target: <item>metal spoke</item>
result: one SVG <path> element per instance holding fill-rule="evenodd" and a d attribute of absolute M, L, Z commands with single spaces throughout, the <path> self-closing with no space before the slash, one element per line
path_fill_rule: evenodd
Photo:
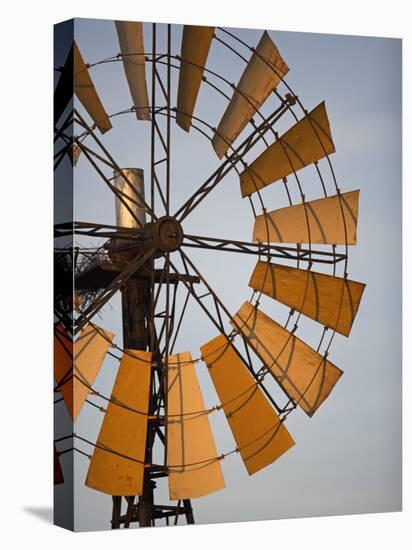
<path fill-rule="evenodd" d="M 226 333 L 221 315 L 221 312 L 225 314 L 229 321 L 232 319 L 232 315 L 215 292 L 211 287 L 198 269 L 184 252 L 180 250 L 181 257 L 187 273 L 189 267 L 194 271 L 208 291 L 205 295 L 199 296 L 192 285 L 184 281 L 184 283 L 191 295 L 200 306 L 218 330 L 230 340 L 233 340 L 231 333 Z M 231 343 L 234 350 L 248 369 L 254 379 L 269 400 L 279 413 L 281 410 L 262 382 L 261 378 L 255 371 L 252 364 L 249 359 L 241 354 L 232 341 Z M 211 313 L 209 307 L 203 302 L 203 298 L 210 295 L 212 297 L 218 318 L 217 320 Z M 176 267 L 172 261 L 170 261 L 171 268 L 177 271 Z M 241 338 L 245 341 L 243 337 Z"/>
<path fill-rule="evenodd" d="M 74 235 L 83 235 L 91 237 L 124 239 L 140 241 L 146 237 L 146 233 L 144 233 L 140 230 L 133 228 L 124 227 L 106 224 L 101 224 L 90 222 L 84 222 L 74 221 L 73 223 L 69 222 L 69 223 L 56 224 L 54 228 L 54 234 L 55 238 Z"/>
<path fill-rule="evenodd" d="M 190 291 L 188 289 L 187 292 L 182 308 L 176 328 L 175 332 L 174 330 L 173 340 L 170 347 L 170 353 L 172 353 L 181 327 L 186 310 L 190 295 Z"/>
<path fill-rule="evenodd" d="M 312 263 L 320 263 L 335 264 L 346 259 L 346 254 L 340 254 L 319 250 L 307 249 L 300 246 L 294 247 L 289 247 L 259 243 L 215 238 L 189 235 L 185 235 L 182 246 L 201 249 L 222 251 L 252 255 L 265 256 L 268 260 L 274 258 L 279 258 L 287 260 L 295 260 L 306 261 Z"/>
<path fill-rule="evenodd" d="M 145 208 L 146 212 L 150 214 L 154 219 L 158 219 L 157 218 L 153 211 L 147 203 L 144 198 L 139 191 L 135 188 L 126 175 L 121 173 L 122 171 L 109 152 L 106 148 L 98 138 L 92 128 L 90 128 L 75 108 L 74 112 L 76 116 L 75 121 L 88 131 L 89 134 L 97 144 L 110 162 L 114 170 L 121 174 L 123 178 L 133 192 L 139 200 L 139 205 Z M 76 139 L 76 143 L 81 147 L 83 143 Z"/>
<path fill-rule="evenodd" d="M 181 222 L 199 205 L 218 184 L 235 166 L 250 149 L 261 139 L 263 135 L 271 129 L 274 123 L 280 119 L 289 109 L 289 104 L 294 98 L 288 98 L 266 119 L 249 134 L 249 135 L 230 155 L 226 154 L 226 159 L 215 171 L 191 196 L 179 209 L 174 216 Z"/>

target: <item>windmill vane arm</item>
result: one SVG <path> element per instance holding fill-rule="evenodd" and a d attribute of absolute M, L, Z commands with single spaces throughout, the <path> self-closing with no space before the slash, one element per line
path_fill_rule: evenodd
<path fill-rule="evenodd" d="M 308 248 L 302 248 L 301 246 L 289 247 L 268 244 L 208 237 L 189 235 L 185 235 L 181 246 L 188 247 L 222 251 L 261 256 L 269 259 L 276 258 L 281 258 L 289 260 L 297 260 L 316 263 L 321 263 L 334 264 L 344 260 L 346 258 L 346 254 L 336 253 Z"/>

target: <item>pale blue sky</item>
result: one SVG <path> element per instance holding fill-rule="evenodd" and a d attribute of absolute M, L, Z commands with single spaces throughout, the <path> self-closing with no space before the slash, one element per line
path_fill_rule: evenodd
<path fill-rule="evenodd" d="M 271 466 L 249 478 L 238 454 L 222 462 L 226 483 L 224 490 L 192 502 L 197 523 L 399 510 L 401 505 L 401 40 L 269 31 L 290 68 L 287 81 L 309 110 L 325 99 L 337 152 L 332 159 L 341 190 L 361 189 L 357 247 L 350 248 L 349 277 L 368 284 L 350 338 L 336 335 L 329 359 L 345 372 L 332 394 L 311 420 L 300 410 L 290 416 L 287 425 L 296 442 L 295 447 Z M 241 199 L 237 175 L 232 173 L 183 226 L 188 233 L 251 240 L 253 221 L 249 205 Z M 173 124 L 172 199 L 176 208 L 219 163 L 208 141 L 192 131 L 189 135 Z M 256 260 L 242 256 L 201 251 L 191 254 L 233 313 L 249 297 L 248 280 Z M 128 115 L 114 119 L 114 128 L 102 138 L 120 166 L 134 166 L 149 170 L 150 125 Z M 81 158 L 75 172 L 75 220 L 114 223 L 114 200 L 85 158 Z M 75 522 L 78 530 L 109 528 L 111 498 L 83 486 L 88 460 L 75 454 L 76 473 L 75 494 Z M 81 19 L 75 21 L 75 37 L 87 63 L 114 56 L 119 50 L 114 25 L 111 21 Z M 109 114 L 132 105 L 121 63 L 112 63 L 93 68 L 90 73 Z M 197 357 L 199 346 L 217 334 L 214 328 L 194 305 L 190 310 L 176 351 L 190 351 Z M 236 83 L 244 65 L 221 46 L 213 44 L 207 65 Z M 216 127 L 225 103 L 203 85 L 196 112 Z M 96 409 L 85 406 L 76 424 L 76 430 L 95 441 L 103 415 Z M 221 412 L 210 416 L 219 452 L 231 450 L 235 444 Z M 118 296 L 97 323 L 116 333 L 116 341 L 121 345 L 121 326 Z M 109 395 L 117 363 L 108 358 L 95 382 L 98 389 Z M 277 183 L 264 190 L 265 204 L 271 209 L 287 205 L 284 191 Z M 313 345 L 319 340 L 320 328 L 308 319 L 301 319 L 298 335 Z M 308 199 L 320 197 L 320 187 L 312 172 L 305 168 L 301 176 Z M 208 406 L 219 402 L 203 365 L 197 368 Z M 288 310 L 267 299 L 262 301 L 263 310 L 282 323 Z M 262 31 L 235 30 L 242 39 L 256 46 Z M 173 51 L 179 54 L 181 26 L 173 26 Z M 145 46 L 150 52 L 150 25 L 145 25 Z M 160 486 L 159 502 L 166 500 L 166 487 Z M 286 117 L 279 126 L 282 131 L 293 123 Z M 86 246 L 97 244 L 90 239 L 81 241 Z"/>

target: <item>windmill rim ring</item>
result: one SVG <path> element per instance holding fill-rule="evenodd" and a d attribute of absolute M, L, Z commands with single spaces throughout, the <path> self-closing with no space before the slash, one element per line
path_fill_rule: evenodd
<path fill-rule="evenodd" d="M 88 64 L 88 69 L 105 63 L 122 61 L 122 57 L 117 56 L 110 58 L 105 59 L 94 63 Z M 285 84 L 288 90 L 296 97 L 298 105 L 304 114 L 308 113 L 307 112 L 303 105 L 301 101 L 288 84 L 287 85 L 286 79 L 282 78 L 281 80 L 283 84 Z M 205 71 L 213 73 L 216 77 L 220 79 L 227 84 L 230 85 L 229 81 L 217 73 L 208 69 L 203 66 L 198 66 L 203 68 Z M 339 192 L 334 174 L 332 164 L 330 160 L 329 155 L 325 154 L 326 157 L 331 169 L 332 175 L 334 181 L 335 187 Z M 120 114 L 132 113 L 135 109 L 133 107 L 130 109 L 124 110 L 114 114 L 108 116 L 110 118 Z M 180 66 L 173 65 L 173 64 L 167 61 L 160 60 L 159 62 L 169 67 L 179 70 Z M 145 53 L 145 60 L 149 62 L 154 60 L 150 57 L 154 54 Z M 336 332 L 334 329 L 331 336 L 330 341 L 326 349 L 329 350 L 333 338 Z M 85 130 L 85 137 L 90 134 L 93 129 L 94 125 L 92 125 L 87 132 Z M 259 292 L 256 300 L 254 301 L 258 304 L 262 295 L 262 292 Z M 195 118 L 207 126 L 211 127 L 209 124 L 202 120 L 198 117 L 192 117 Z M 297 117 L 293 110 L 292 106 L 288 107 L 296 120 Z M 256 193 L 263 205 L 263 202 L 259 189 Z M 170 55 L 170 59 L 176 59 L 180 60 L 178 56 L 174 55 Z M 251 300 L 253 300 L 256 295 L 257 291 L 252 292 Z M 347 253 L 345 263 L 345 273 L 347 270 L 347 261 L 348 255 Z M 325 328 L 323 328 L 320 343 L 322 342 L 324 335 Z M 160 54 L 160 53 L 156 55 L 162 56 L 167 60 L 167 54 Z M 252 51 L 253 51 L 252 47 L 243 43 L 245 45 Z M 202 132 L 209 140 L 212 139 L 203 132 Z M 252 205 L 252 212 L 255 217 L 254 208 Z M 299 320 L 301 313 L 300 311 L 296 322 Z M 161 108 L 156 106 L 150 108 L 157 109 Z M 177 112 L 175 108 L 169 110 Z M 289 313 L 289 317 L 286 323 L 287 326 L 290 316 Z M 268 64 L 268 65 L 273 71 L 273 67 Z M 167 109 L 167 106 L 163 106 L 163 109 Z M 256 112 L 260 114 L 258 109 Z M 311 243 L 308 244 L 311 246 Z M 200 130 L 196 128 L 198 131 Z M 237 37 L 234 38 L 238 39 Z"/>

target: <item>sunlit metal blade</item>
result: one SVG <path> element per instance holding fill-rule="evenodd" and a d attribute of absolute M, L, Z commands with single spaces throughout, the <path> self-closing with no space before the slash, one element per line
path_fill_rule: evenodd
<path fill-rule="evenodd" d="M 73 417 L 73 383 L 72 379 L 73 375 L 73 366 L 74 344 L 71 337 L 62 324 L 59 323 L 54 326 L 54 344 L 53 348 L 54 356 L 54 375 L 56 384 L 65 399 L 66 404 L 72 417 Z"/>
<path fill-rule="evenodd" d="M 270 94 L 278 85 L 289 69 L 280 54 L 276 46 L 272 41 L 269 35 L 265 30 L 255 51 L 251 57 L 233 94 L 232 98 L 225 111 L 213 138 L 212 144 L 219 158 L 223 157 L 229 147 L 245 127 Z"/>
<path fill-rule="evenodd" d="M 139 120 L 150 120 L 149 104 L 146 77 L 143 32 L 143 26 L 141 22 L 115 21 L 115 25 L 119 41 L 123 64 L 133 104 L 136 109 L 136 115 Z"/>
<path fill-rule="evenodd" d="M 300 339 L 253 306 L 250 302 L 245 302 L 233 318 L 232 323 L 247 340 L 250 346 L 270 370 L 279 384 L 287 394 L 311 417 L 327 397 L 342 374 L 342 371 L 335 366 Z"/>
<path fill-rule="evenodd" d="M 256 266 L 249 282 L 250 287 L 267 295 L 342 334 L 348 337 L 355 318 L 365 286 L 364 284 L 335 276 L 292 267 L 259 261 Z"/>
<path fill-rule="evenodd" d="M 255 220 L 253 235 L 253 240 L 258 242 L 309 243 L 316 244 L 340 244 L 357 245 L 357 227 L 359 190 L 357 190 L 279 209 L 257 216 Z"/>
<path fill-rule="evenodd" d="M 205 66 L 214 32 L 215 27 L 185 25 L 183 29 L 181 52 L 181 65 L 179 75 L 176 121 L 179 126 L 186 131 L 190 130 L 191 122 L 204 71 Z"/>
<path fill-rule="evenodd" d="M 167 404 L 167 461 L 169 468 L 169 491 L 170 499 L 186 499 L 199 497 L 224 488 L 224 480 L 208 418 L 204 412 L 205 406 L 190 353 L 186 352 L 168 357 Z"/>
<path fill-rule="evenodd" d="M 81 149 L 76 144 L 72 144 L 68 150 L 68 155 L 72 166 L 76 166 L 81 153 Z"/>
<path fill-rule="evenodd" d="M 102 134 L 106 132 L 112 128 L 112 125 L 99 97 L 89 74 L 88 68 L 83 59 L 77 44 L 74 41 L 73 46 L 74 74 L 74 92 Z"/>
<path fill-rule="evenodd" d="M 151 366 L 152 356 L 151 352 L 127 349 L 121 360 L 110 401 L 107 408 L 89 468 L 85 485 L 102 492 L 113 495 L 133 496 L 142 494 L 147 430 Z"/>
<path fill-rule="evenodd" d="M 264 187 L 287 176 L 320 159 L 335 152 L 335 148 L 333 143 L 324 101 L 323 102 L 298 122 L 264 151 L 240 176 L 241 192 L 243 197 L 247 196 Z"/>
<path fill-rule="evenodd" d="M 57 325 L 55 329 L 54 348 L 54 373 L 56 381 L 73 421 L 76 420 L 89 393 L 92 385 L 103 363 L 106 354 L 114 337 L 114 334 L 99 327 L 87 324 L 80 332 L 74 343 L 62 325 Z M 74 354 L 74 366 L 73 363 L 73 352 Z"/>
<path fill-rule="evenodd" d="M 276 460 L 294 445 L 294 441 L 277 414 L 255 382 L 247 368 L 225 336 L 221 335 L 201 346 L 201 351 L 203 359 L 207 365 L 214 385 L 224 410 L 241 456 L 250 476 Z"/>

